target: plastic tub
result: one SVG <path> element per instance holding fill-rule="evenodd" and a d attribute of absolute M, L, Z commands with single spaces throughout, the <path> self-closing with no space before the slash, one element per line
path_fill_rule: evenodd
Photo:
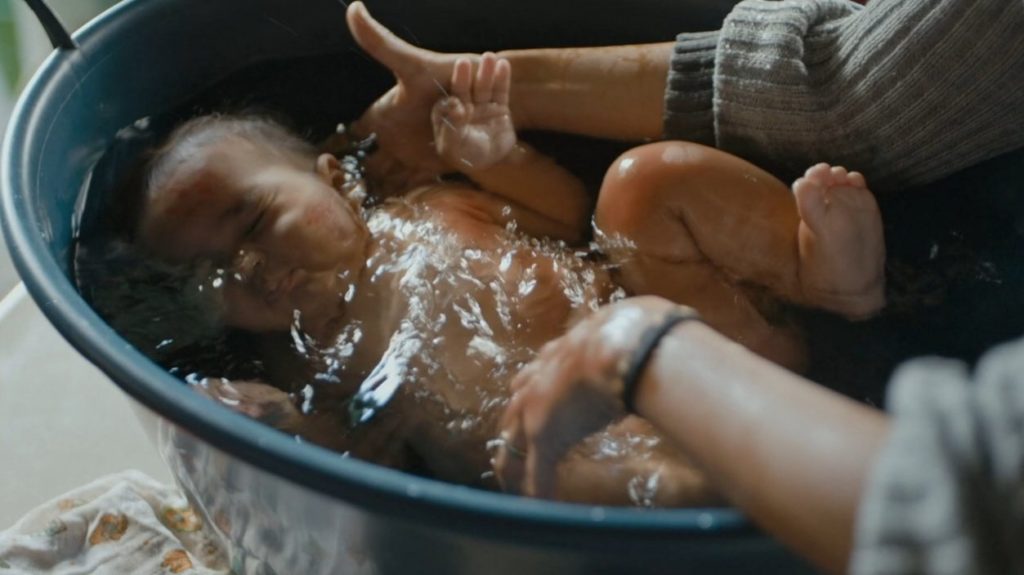
<path fill-rule="evenodd" d="M 356 461 L 291 438 L 199 397 L 119 337 L 86 304 L 70 282 L 70 248 L 75 238 L 81 191 L 118 130 L 142 118 L 170 111 L 224 78 L 255 63 L 335 54 L 364 65 L 345 70 L 325 70 L 324 75 L 345 79 L 320 91 L 316 76 L 289 80 L 288 92 L 310 95 L 313 111 L 335 100 L 337 119 L 350 117 L 387 86 L 387 76 L 356 54 L 344 25 L 343 4 L 333 0 L 129 0 L 102 15 L 75 35 L 78 48 L 57 50 L 34 77 L 15 108 L 2 151 L 2 223 L 16 266 L 37 304 L 68 341 L 140 404 L 139 412 L 180 484 L 228 542 L 236 572 L 293 574 L 364 573 L 483 573 L 487 574 L 586 573 L 802 573 L 810 570 L 729 508 L 646 511 L 552 503 L 463 488 Z M 469 50 L 670 40 L 678 31 L 715 28 L 732 3 L 709 0 L 610 0 L 589 2 L 584 10 L 574 3 L 533 0 L 404 2 L 391 0 L 370 3 L 375 14 L 402 34 L 432 48 Z"/>

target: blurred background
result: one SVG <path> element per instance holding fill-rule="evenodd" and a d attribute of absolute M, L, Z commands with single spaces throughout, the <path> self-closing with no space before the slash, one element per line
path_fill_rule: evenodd
<path fill-rule="evenodd" d="M 0 0 L 0 132 L 5 129 L 12 108 L 20 90 L 38 67 L 52 50 L 46 35 L 37 22 L 33 14 L 22 0 Z M 94 16 L 114 4 L 117 0 L 46 0 L 69 30 L 75 30 Z M 1 234 L 0 235 L 0 300 L 5 296 L 18 281 Z"/>

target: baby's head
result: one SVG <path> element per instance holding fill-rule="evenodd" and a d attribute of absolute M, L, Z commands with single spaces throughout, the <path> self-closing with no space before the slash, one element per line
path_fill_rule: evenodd
<path fill-rule="evenodd" d="M 209 116 L 196 118 L 178 128 L 150 161 L 137 237 L 144 247 L 161 259 L 174 262 L 204 262 L 215 275 L 210 285 L 221 290 L 224 318 L 228 324 L 253 331 L 287 330 L 297 317 L 305 330 L 314 335 L 326 335 L 342 316 L 345 293 L 364 266 L 369 235 L 358 201 L 345 193 L 345 174 L 336 158 L 329 154 L 318 154 L 315 148 L 277 123 L 261 116 Z"/>

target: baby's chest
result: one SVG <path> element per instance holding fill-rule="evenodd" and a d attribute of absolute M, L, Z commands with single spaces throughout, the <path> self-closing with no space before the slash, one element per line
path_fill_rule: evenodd
<path fill-rule="evenodd" d="M 550 246 L 542 246 L 518 237 L 509 237 L 499 229 L 481 241 L 470 241 L 456 236 L 451 244 L 435 247 L 439 256 L 434 265 L 415 266 L 410 272 L 419 276 L 415 279 L 407 275 L 401 283 L 403 295 L 413 296 L 417 286 L 430 286 L 430 299 L 434 313 L 447 315 L 451 321 L 447 327 L 466 330 L 475 335 L 481 332 L 502 334 L 510 340 L 541 328 L 562 328 L 575 311 L 596 305 L 606 291 L 606 276 Z"/>
<path fill-rule="evenodd" d="M 401 215 L 402 224 L 392 223 L 384 254 L 392 260 L 381 266 L 381 270 L 391 277 L 392 291 L 409 305 L 411 313 L 428 310 L 434 314 L 454 314 L 467 329 L 476 329 L 475 316 L 497 321 L 504 330 L 517 331 L 528 329 L 539 319 L 561 326 L 576 309 L 594 307 L 607 297 L 611 283 L 606 272 L 579 257 L 573 249 L 560 242 L 527 237 L 516 231 L 514 222 L 506 225 L 462 207 L 458 210 L 441 210 L 433 206 L 426 209 L 411 208 Z"/>
<path fill-rule="evenodd" d="M 402 214 L 403 219 L 375 229 L 389 232 L 382 254 L 374 269 L 379 282 L 377 292 L 388 295 L 389 305 L 375 307 L 392 309 L 390 322 L 397 334 L 404 324 L 416 340 L 416 352 L 410 360 L 408 369 L 425 386 L 445 388 L 444 396 L 467 394 L 463 398 L 447 397 L 447 405 L 473 404 L 481 382 L 502 382 L 548 341 L 562 334 L 575 315 L 597 307 L 606 300 L 612 286 L 605 272 L 579 257 L 563 244 L 527 238 L 511 229 L 479 221 L 432 217 L 411 210 Z"/>

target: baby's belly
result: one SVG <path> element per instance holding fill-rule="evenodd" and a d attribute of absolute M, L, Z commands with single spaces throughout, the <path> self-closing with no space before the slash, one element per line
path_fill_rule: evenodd
<path fill-rule="evenodd" d="M 499 258 L 492 269 L 478 270 L 480 281 L 461 286 L 462 295 L 450 302 L 449 321 L 445 322 L 439 334 L 448 344 L 436 350 L 446 360 L 447 370 L 452 377 L 441 386 L 459 381 L 470 384 L 454 386 L 460 388 L 478 388 L 482 385 L 495 385 L 513 376 L 521 366 L 532 359 L 541 346 L 564 333 L 573 322 L 606 302 L 613 287 L 606 271 L 577 260 L 558 259 L 511 253 Z"/>
<path fill-rule="evenodd" d="M 386 409 L 402 413 L 407 440 L 440 478 L 474 483 L 489 469 L 486 443 L 495 437 L 498 423 L 509 399 L 509 382 L 545 343 L 561 335 L 574 320 L 607 301 L 615 288 L 607 272 L 598 265 L 577 256 L 570 247 L 552 241 L 527 239 L 504 227 L 481 223 L 453 227 L 448 220 L 412 217 L 387 219 L 385 214 L 370 227 L 394 237 L 383 245 L 373 271 L 379 299 L 356 311 L 368 333 L 380 333 L 380 337 L 367 337 L 357 345 L 355 355 L 370 359 L 368 381 L 390 392 L 379 394 L 390 404 Z"/>
<path fill-rule="evenodd" d="M 426 417 L 417 432 L 419 448 L 427 460 L 442 461 L 446 469 L 437 470 L 440 475 L 457 480 L 476 477 L 489 470 L 487 443 L 496 437 L 498 424 L 510 397 L 509 384 L 521 367 L 532 359 L 541 346 L 562 334 L 576 318 L 606 301 L 612 287 L 606 272 L 579 264 L 575 270 L 554 259 L 518 257 L 499 261 L 492 270 L 478 270 L 480 281 L 461 286 L 461 293 L 449 303 L 443 326 L 431 336 L 436 345 L 420 359 L 425 365 L 419 372 L 425 376 L 411 385 L 420 391 L 418 410 Z"/>

